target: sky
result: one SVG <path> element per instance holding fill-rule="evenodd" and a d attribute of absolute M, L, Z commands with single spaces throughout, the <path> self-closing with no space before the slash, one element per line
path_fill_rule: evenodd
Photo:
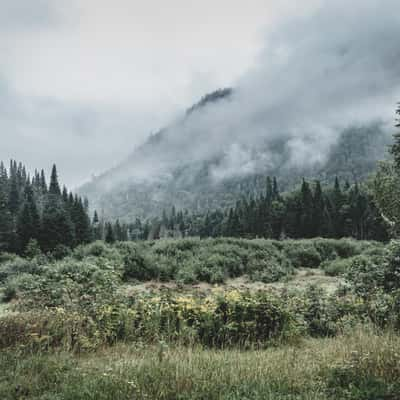
<path fill-rule="evenodd" d="M 215 180 L 279 170 L 281 174 L 321 167 L 328 160 L 332 148 L 346 129 L 379 127 L 388 140 L 394 132 L 394 109 L 400 98 L 400 2 L 396 0 L 353 0 L 350 7 L 347 0 L 323 0 L 318 3 L 308 3 L 308 8 L 302 12 L 286 9 L 270 20 L 262 34 L 262 44 L 253 59 L 236 80 L 231 98 L 200 109 L 186 117 L 172 121 L 159 139 L 146 148 L 136 152 L 126 162 L 94 182 L 101 191 L 118 190 L 138 181 L 175 179 L 176 168 L 183 168 L 189 180 L 196 176 L 195 167 L 202 173 L 204 164 L 208 166 Z"/>
<path fill-rule="evenodd" d="M 254 68 L 265 46 L 265 37 L 281 21 L 291 15 L 306 15 L 313 12 L 320 4 L 320 0 L 304 0 L 300 8 L 288 0 L 255 0 L 241 1 L 221 0 L 171 0 L 167 2 L 156 0 L 0 0 L 0 160 L 16 159 L 26 164 L 30 170 L 37 168 L 50 169 L 53 162 L 57 163 L 61 180 L 73 189 L 103 171 L 117 164 L 143 142 L 149 134 L 166 125 L 206 93 L 221 87 L 234 86 L 248 70 Z"/>

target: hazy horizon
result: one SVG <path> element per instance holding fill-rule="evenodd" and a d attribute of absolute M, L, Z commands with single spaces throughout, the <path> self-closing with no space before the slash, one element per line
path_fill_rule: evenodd
<path fill-rule="evenodd" d="M 293 148 L 300 149 L 297 162 L 311 162 L 307 146 L 310 136 L 318 145 L 317 160 L 335 139 L 338 125 L 361 121 L 365 118 L 389 121 L 399 89 L 396 66 L 400 56 L 393 36 L 398 34 L 398 5 L 394 0 L 374 1 L 355 2 L 351 8 L 343 1 L 309 0 L 299 9 L 289 1 L 255 0 L 240 4 L 189 1 L 184 3 L 174 0 L 161 6 L 154 0 L 145 3 L 125 0 L 112 2 L 88 0 L 39 0 L 33 3 L 27 0 L 0 0 L 0 47 L 5 55 L 0 63 L 0 128 L 3 133 L 0 160 L 16 159 L 26 164 L 30 170 L 43 168 L 49 171 L 54 162 L 58 164 L 61 181 L 71 187 L 76 187 L 119 163 L 151 134 L 166 125 L 173 124 L 182 113 L 205 94 L 222 87 L 238 87 L 241 95 L 238 101 L 221 111 L 196 117 L 192 123 L 170 136 L 168 146 L 177 145 L 185 157 L 205 157 L 218 146 L 227 152 L 226 165 L 214 174 L 221 176 L 268 161 L 269 154 L 263 154 L 261 160 L 254 160 L 241 143 L 248 138 L 253 145 L 286 131 Z M 195 155 L 187 151 L 186 144 L 205 135 L 212 139 L 197 143 Z"/>

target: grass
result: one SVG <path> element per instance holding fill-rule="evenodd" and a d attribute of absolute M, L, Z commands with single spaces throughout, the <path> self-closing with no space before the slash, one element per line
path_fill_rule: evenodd
<path fill-rule="evenodd" d="M 273 289 L 282 290 L 306 290 L 309 285 L 314 285 L 322 289 L 329 294 L 333 294 L 343 282 L 343 278 L 336 276 L 329 276 L 321 269 L 300 268 L 295 270 L 294 274 L 285 280 L 271 283 L 255 282 L 251 280 L 245 275 L 237 278 L 229 279 L 223 284 L 214 285 L 202 282 L 194 285 L 186 284 L 186 285 L 173 282 L 163 282 L 151 281 L 143 283 L 128 283 L 123 286 L 123 293 L 131 296 L 137 293 L 146 293 L 157 292 L 168 289 L 169 290 L 192 293 L 211 293 L 216 286 L 220 287 L 226 290 L 234 289 L 243 290 L 249 290 L 253 292 L 261 290 L 266 291 Z"/>
<path fill-rule="evenodd" d="M 9 312 L 9 308 L 10 308 L 9 304 L 0 302 L 0 318 L 3 314 L 4 315 Z"/>
<path fill-rule="evenodd" d="M 204 350 L 200 348 L 169 348 L 162 343 L 154 347 L 145 347 L 120 344 L 88 355 L 80 356 L 63 353 L 26 355 L 13 353 L 1 353 L 0 360 L 2 375 L 0 379 L 0 398 L 5 400 L 12 399 L 62 400 L 111 399 L 143 399 L 166 400 L 181 399 L 236 400 L 243 399 L 306 400 L 349 399 L 360 400 L 398 399 L 400 395 L 400 338 L 389 333 L 379 334 L 363 327 L 350 335 L 329 339 L 306 339 L 301 345 L 250 351 L 230 350 Z"/>

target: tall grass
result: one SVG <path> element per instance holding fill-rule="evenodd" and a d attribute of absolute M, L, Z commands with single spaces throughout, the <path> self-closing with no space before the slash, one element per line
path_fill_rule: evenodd
<path fill-rule="evenodd" d="M 191 399 L 238 399 L 266 399 L 305 400 L 344 399 L 363 400 L 398 399 L 400 395 L 400 338 L 390 333 L 377 333 L 367 327 L 355 329 L 351 335 L 328 339 L 307 339 L 299 346 L 274 348 L 244 352 L 239 350 L 204 350 L 200 348 L 174 347 L 169 348 L 161 343 L 157 346 L 147 347 L 120 345 L 80 357 L 66 353 L 26 355 L 4 352 L 0 356 L 0 366 L 2 373 L 0 380 L 0 398 L 5 400 L 12 399 L 69 399 L 73 400 L 100 399 L 152 399 L 156 400 Z"/>

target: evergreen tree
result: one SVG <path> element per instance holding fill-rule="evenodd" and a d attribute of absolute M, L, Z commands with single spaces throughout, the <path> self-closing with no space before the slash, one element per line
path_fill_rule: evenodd
<path fill-rule="evenodd" d="M 396 170 L 400 175 L 400 131 L 394 134 L 394 143 L 391 148 L 390 150 L 393 156 Z M 400 103 L 399 103 L 397 108 L 396 113 L 399 117 L 399 118 L 396 119 L 396 122 L 395 126 L 400 129 Z"/>
<path fill-rule="evenodd" d="M 274 200 L 278 200 L 280 196 L 279 191 L 278 185 L 276 177 L 273 177 L 273 182 L 272 195 L 272 199 Z"/>
<path fill-rule="evenodd" d="M 24 197 L 25 197 L 22 209 L 18 216 L 17 224 L 18 246 L 20 252 L 23 252 L 31 239 L 39 239 L 40 233 L 40 218 L 35 201 L 32 187 L 30 185 L 26 185 L 24 193 Z"/>
<path fill-rule="evenodd" d="M 313 199 L 312 218 L 312 230 L 313 236 L 319 236 L 323 237 L 327 233 L 326 228 L 325 203 L 321 186 L 320 182 L 316 181 Z"/>
<path fill-rule="evenodd" d="M 11 251 L 13 246 L 12 247 L 12 242 L 15 238 L 14 231 L 14 227 L 12 215 L 9 209 L 7 200 L 6 196 L 4 192 L 0 186 L 0 251 Z"/>
<path fill-rule="evenodd" d="M 91 226 L 89 217 L 85 210 L 85 207 L 82 201 L 82 199 L 75 195 L 72 206 L 70 206 L 70 212 L 71 218 L 74 228 L 74 244 L 76 245 L 88 243 L 91 241 L 92 237 Z"/>
<path fill-rule="evenodd" d="M 300 222 L 301 226 L 299 228 L 299 236 L 303 238 L 308 238 L 312 237 L 314 233 L 313 230 L 313 196 L 309 184 L 303 179 L 301 190 L 301 209 Z"/>
<path fill-rule="evenodd" d="M 112 225 L 111 223 L 106 223 L 106 230 L 105 239 L 106 243 L 112 244 L 115 243 L 115 237 Z"/>
<path fill-rule="evenodd" d="M 95 209 L 92 222 L 93 232 L 93 239 L 96 240 L 101 240 L 102 238 L 102 231 L 100 222 L 97 211 Z"/>
<path fill-rule="evenodd" d="M 45 175 L 45 173 L 43 169 L 41 170 L 40 179 L 40 183 L 41 191 L 43 195 L 47 193 L 47 189 L 48 191 Z"/>
<path fill-rule="evenodd" d="M 52 251 L 59 245 L 64 245 L 71 248 L 74 244 L 74 227 L 71 218 L 64 205 L 61 197 L 54 194 L 49 194 L 46 200 L 43 212 L 41 232 L 40 242 L 41 246 L 44 251 Z"/>
<path fill-rule="evenodd" d="M 49 188 L 49 194 L 53 195 L 57 195 L 57 196 L 61 195 L 61 192 L 60 187 L 58 181 L 58 177 L 56 165 L 54 164 L 52 168 L 50 183 Z"/>
<path fill-rule="evenodd" d="M 11 170 L 10 181 L 10 189 L 8 197 L 8 204 L 10 212 L 14 215 L 18 213 L 20 205 L 20 196 L 18 182 L 18 178 L 15 170 Z"/>

